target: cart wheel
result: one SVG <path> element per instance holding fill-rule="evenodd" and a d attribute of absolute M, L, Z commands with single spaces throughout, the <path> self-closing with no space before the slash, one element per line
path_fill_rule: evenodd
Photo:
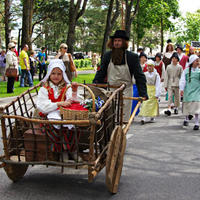
<path fill-rule="evenodd" d="M 28 168 L 28 165 L 11 164 L 6 164 L 6 167 L 5 165 L 4 169 L 8 177 L 14 182 L 16 182 L 23 177 L 26 172 Z"/>
<path fill-rule="evenodd" d="M 126 135 L 123 133 L 122 128 L 121 126 L 116 126 L 112 133 L 109 146 L 108 148 L 106 162 L 106 183 L 108 190 L 112 193 L 117 193 L 119 183 L 123 165 L 123 158 L 126 146 Z"/>

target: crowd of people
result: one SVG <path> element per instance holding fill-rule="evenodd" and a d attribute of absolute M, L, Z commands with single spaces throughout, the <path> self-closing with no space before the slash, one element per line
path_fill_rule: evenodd
<path fill-rule="evenodd" d="M 40 82 L 47 74 L 47 47 L 42 47 L 40 53 L 39 51 L 37 55 L 34 50 L 29 50 L 29 46 L 27 44 L 23 45 L 20 53 L 16 50 L 16 46 L 17 42 L 13 40 L 8 44 L 8 48 L 7 52 L 3 48 L 0 52 L 0 73 L 2 77 L 1 81 L 7 81 L 7 93 L 14 93 L 14 85 L 15 81 L 20 81 L 20 87 L 32 87 L 35 75 L 38 73 L 38 78 Z M 54 57 L 61 59 L 64 63 L 66 68 L 66 72 L 69 79 L 71 81 L 73 77 L 77 77 L 77 71 L 71 54 L 67 53 L 67 44 L 62 43 L 59 50 L 57 55 Z M 8 74 L 8 68 L 11 73 L 12 70 L 12 74 Z"/>
<path fill-rule="evenodd" d="M 112 50 L 105 54 L 102 61 L 100 70 L 96 74 L 94 81 L 94 83 L 101 83 L 105 82 L 105 78 L 111 84 L 122 83 L 126 83 L 127 87 L 124 93 L 125 96 L 142 97 L 147 100 L 143 102 L 141 108 L 137 113 L 141 118 L 141 122 L 142 126 L 146 122 L 154 122 L 156 117 L 159 115 L 159 102 L 161 101 L 160 94 L 166 92 L 166 99 L 168 106 L 164 113 L 166 116 L 170 116 L 173 112 L 176 116 L 179 112 L 181 98 L 182 100 L 182 113 L 186 116 L 182 126 L 188 126 L 188 120 L 194 117 L 195 122 L 193 130 L 199 130 L 200 99 L 200 57 L 198 52 L 194 52 L 194 48 L 190 46 L 189 54 L 186 55 L 181 45 L 176 45 L 176 49 L 169 38 L 167 42 L 166 50 L 163 54 L 158 52 L 153 59 L 148 59 L 148 56 L 144 53 L 143 48 L 139 48 L 137 52 L 140 64 L 137 61 L 137 55 L 127 50 L 127 45 L 123 44 L 130 39 L 126 35 L 126 31 L 117 30 L 114 35 L 110 37 L 110 41 L 108 43 L 108 47 Z M 130 104 L 125 102 L 125 115 L 124 120 L 127 121 L 130 116 Z M 136 103 L 133 101 L 131 113 L 133 111 Z M 142 74 L 140 70 L 144 71 Z"/>
<path fill-rule="evenodd" d="M 194 130 L 199 130 L 200 98 L 200 64 L 198 52 L 194 52 L 194 48 L 191 47 L 188 55 L 186 55 L 181 45 L 176 45 L 176 49 L 170 40 L 167 41 L 166 49 L 163 54 L 158 52 L 153 59 L 148 59 L 142 48 L 139 48 L 137 54 L 127 50 L 129 42 L 129 38 L 124 30 L 117 30 L 110 38 L 108 42 L 108 46 L 111 50 L 105 53 L 101 62 L 101 67 L 97 70 L 98 59 L 96 53 L 93 53 L 92 58 L 92 65 L 96 73 L 93 83 L 105 83 L 105 81 L 112 85 L 124 83 L 126 84 L 126 88 L 124 92 L 125 96 L 143 97 L 144 100 L 140 109 L 139 116 L 141 116 L 141 124 L 145 124 L 145 123 L 149 117 L 151 122 L 154 122 L 156 117 L 159 115 L 159 105 L 161 93 L 165 92 L 166 94 L 167 107 L 164 113 L 167 116 L 175 115 L 179 113 L 181 99 L 182 101 L 182 110 L 184 115 L 186 116 L 183 125 L 188 126 L 189 120 L 194 117 L 195 121 Z M 8 51 L 2 50 L 0 56 L 0 72 L 3 76 L 3 80 L 6 80 L 5 76 L 7 68 L 15 68 L 17 71 L 17 77 L 7 77 L 7 93 L 12 93 L 14 88 L 14 82 L 18 79 L 18 75 L 20 75 L 20 87 L 33 86 L 33 81 L 37 67 L 39 71 L 39 81 L 44 80 L 47 75 L 51 75 L 47 71 L 47 57 L 46 48 L 42 47 L 40 52 L 36 55 L 34 51 L 30 51 L 28 56 L 29 48 L 27 44 L 24 45 L 19 55 L 16 49 L 16 42 L 14 41 L 8 44 Z M 55 58 L 60 60 L 64 63 L 67 79 L 71 82 L 73 77 L 77 77 L 77 70 L 71 54 L 67 53 L 68 45 L 62 42 Z M 125 114 L 124 121 L 128 121 L 131 113 L 134 109 L 135 104 L 131 105 L 129 100 L 125 100 L 124 112 Z"/>
<path fill-rule="evenodd" d="M 98 55 L 93 54 L 94 60 L 92 64 L 96 72 L 93 83 L 103 83 L 107 82 L 112 85 L 127 84 L 122 95 L 130 97 L 143 97 L 143 102 L 138 113 L 141 118 L 141 124 L 143 125 L 147 122 L 147 118 L 150 118 L 150 122 L 155 122 L 156 118 L 159 114 L 159 105 L 161 93 L 166 91 L 166 99 L 168 102 L 168 106 L 164 113 L 168 118 L 173 114 L 177 115 L 179 112 L 181 98 L 182 96 L 182 111 L 185 116 L 182 126 L 188 126 L 190 119 L 194 118 L 194 125 L 193 130 L 199 130 L 200 98 L 200 58 L 191 48 L 189 54 L 185 55 L 181 46 L 177 44 L 176 49 L 169 39 L 164 54 L 158 52 L 153 59 L 148 59 L 142 48 L 137 54 L 128 50 L 129 38 L 124 30 L 118 30 L 110 37 L 107 47 L 111 49 L 103 55 L 100 68 L 97 71 L 97 63 L 96 56 Z M 37 107 L 40 117 L 46 117 L 46 119 L 52 119 L 61 120 L 59 106 L 70 107 L 73 103 L 77 103 L 78 98 L 74 98 L 73 91 L 65 93 L 68 84 L 72 82 L 73 77 L 77 77 L 77 70 L 71 54 L 67 52 L 68 46 L 64 43 L 61 44 L 56 56 L 47 67 L 47 61 L 46 48 L 42 47 L 40 52 L 36 55 L 34 51 L 30 51 L 30 55 L 28 55 L 29 48 L 27 44 L 24 45 L 19 55 L 16 49 L 16 43 L 12 42 L 8 44 L 8 49 L 7 53 L 3 50 L 1 51 L 0 60 L 1 73 L 5 75 L 8 68 L 16 70 L 17 76 L 7 76 L 7 93 L 12 93 L 14 89 L 14 83 L 20 73 L 20 87 L 33 86 L 33 81 L 36 70 L 36 62 L 38 62 L 39 75 L 39 79 L 43 84 L 39 91 L 37 101 Z M 63 147 L 59 142 L 58 134 L 60 130 L 60 125 L 54 125 L 54 129 L 48 135 L 52 143 L 52 151 L 59 152 L 62 147 L 65 151 L 64 160 L 68 160 L 70 155 L 72 159 L 81 161 L 83 159 L 77 153 L 77 149 L 73 146 L 73 142 L 69 139 L 73 137 L 63 131 L 64 137 Z M 135 103 L 131 104 L 129 100 L 124 100 L 124 112 L 123 121 L 127 122 L 134 109 Z M 65 125 L 67 129 L 71 130 L 74 125 Z M 73 88 L 77 88 L 76 83 L 72 83 Z M 68 145 L 72 142 L 72 146 Z M 5 81 L 5 76 L 2 77 Z"/>
<path fill-rule="evenodd" d="M 189 54 L 187 55 L 183 52 L 183 47 L 178 44 L 174 50 L 174 46 L 169 39 L 167 42 L 166 50 L 164 54 L 158 53 L 156 54 L 154 59 L 150 60 L 147 59 L 147 55 L 142 51 L 139 55 L 140 62 L 141 66 L 146 78 L 147 82 L 147 92 L 149 97 L 148 101 L 143 102 L 139 115 L 142 117 L 141 124 L 143 124 L 146 122 L 146 118 L 149 117 L 151 121 L 155 121 L 155 117 L 159 115 L 159 103 L 160 99 L 159 97 L 162 91 L 162 88 L 164 88 L 166 92 L 166 99 L 168 106 L 164 113 L 167 116 L 171 116 L 173 112 L 175 115 L 178 114 L 180 106 L 180 102 L 182 99 L 182 113 L 186 116 L 182 126 L 188 126 L 190 120 L 194 117 L 195 122 L 193 130 L 199 130 L 200 99 L 200 57 L 198 53 L 199 52 L 195 52 L 193 47 L 190 47 Z"/>

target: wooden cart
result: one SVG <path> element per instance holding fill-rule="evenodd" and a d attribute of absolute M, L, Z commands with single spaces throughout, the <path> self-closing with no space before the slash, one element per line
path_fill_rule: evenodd
<path fill-rule="evenodd" d="M 23 177 L 27 170 L 29 165 L 34 165 L 59 166 L 63 172 L 64 167 L 69 167 L 77 169 L 82 167 L 88 169 L 88 181 L 92 182 L 99 172 L 106 166 L 106 184 L 110 193 L 117 193 L 120 178 L 123 164 L 123 159 L 126 146 L 126 134 L 129 128 L 142 99 L 137 97 L 138 103 L 128 123 L 124 124 L 123 121 L 123 92 L 125 85 L 117 87 L 106 85 L 100 85 L 94 84 L 90 86 L 79 84 L 93 96 L 93 92 L 89 87 L 102 88 L 115 88 L 99 111 L 95 113 L 94 108 L 89 114 L 89 118 L 82 120 L 63 120 L 59 121 L 42 119 L 37 117 L 35 113 L 38 90 L 41 86 L 40 84 L 26 91 L 9 104 L 0 108 L 0 113 L 2 133 L 2 138 L 4 149 L 4 154 L 0 160 L 2 164 L 0 166 L 3 167 L 8 177 L 14 182 Z M 52 143 L 49 139 L 48 132 L 52 130 L 54 124 L 58 125 L 73 124 L 74 126 L 73 132 L 77 153 L 79 155 L 83 158 L 83 161 L 74 160 L 64 161 L 63 156 L 64 150 L 61 148 L 60 152 L 52 152 L 50 147 Z M 60 145 L 62 146 L 62 133 L 63 127 L 60 130 Z M 65 131 L 70 131 L 66 129 Z"/>

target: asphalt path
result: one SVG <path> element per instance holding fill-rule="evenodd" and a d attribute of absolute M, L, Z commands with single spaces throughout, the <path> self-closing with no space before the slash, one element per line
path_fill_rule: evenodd
<path fill-rule="evenodd" d="M 23 179 L 16 183 L 12 183 L 6 175 L 3 169 L 0 169 L 0 199 L 3 200 L 36 200 L 40 199 L 45 200 L 53 200 L 57 199 L 62 200 L 81 200 L 98 199 L 102 200 L 106 199 L 127 200 L 200 200 L 200 194 L 200 131 L 193 131 L 193 120 L 186 129 L 181 126 L 184 118 L 180 111 L 178 115 L 173 115 L 169 117 L 164 116 L 163 112 L 167 105 L 162 97 L 160 105 L 160 114 L 155 123 L 147 123 L 143 125 L 140 124 L 141 117 L 136 117 L 127 135 L 127 146 L 124 158 L 124 164 L 118 192 L 116 195 L 111 195 L 108 191 L 105 184 L 105 170 L 101 171 L 93 183 L 87 183 L 87 171 L 83 170 L 65 169 L 64 174 L 60 173 L 60 168 L 55 167 L 35 166 L 30 166 Z M 2 143 L 0 147 L 2 152 Z"/>

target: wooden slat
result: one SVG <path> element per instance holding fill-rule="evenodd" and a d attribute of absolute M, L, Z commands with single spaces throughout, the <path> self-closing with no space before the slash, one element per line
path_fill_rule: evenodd
<path fill-rule="evenodd" d="M 112 193 L 117 193 L 118 189 L 118 187 L 121 175 L 123 164 L 123 160 L 126 147 L 126 135 L 124 135 L 123 134 L 122 138 L 121 142 L 122 141 L 120 150 L 118 159 L 117 163 L 117 167 L 116 167 L 117 169 L 115 174 L 114 175 L 115 178 L 112 190 Z"/>

